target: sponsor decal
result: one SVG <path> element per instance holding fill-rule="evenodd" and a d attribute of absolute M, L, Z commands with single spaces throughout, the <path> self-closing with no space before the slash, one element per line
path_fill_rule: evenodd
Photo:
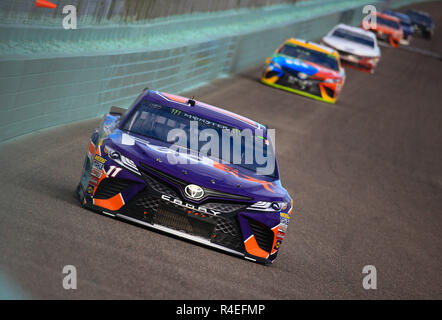
<path fill-rule="evenodd" d="M 216 215 L 214 216 L 221 214 L 221 212 L 201 206 L 197 206 L 184 202 L 179 199 L 174 198 L 166 195 L 162 195 L 161 198 L 166 201 L 187 209 L 196 211 L 210 215 Z"/>
<path fill-rule="evenodd" d="M 101 178 L 102 174 L 102 173 L 101 169 L 99 169 L 94 166 L 91 171 L 91 175 L 98 178 L 98 179 Z"/>
<path fill-rule="evenodd" d="M 104 164 L 94 160 L 93 167 L 94 168 L 101 171 L 104 167 Z"/>
<path fill-rule="evenodd" d="M 177 109 L 172 109 L 171 112 L 172 114 L 179 115 L 181 114 L 181 111 Z"/>
<path fill-rule="evenodd" d="M 94 188 L 92 187 L 94 186 L 89 185 L 87 189 L 87 191 L 90 195 L 92 193 Z"/>
<path fill-rule="evenodd" d="M 290 219 L 290 215 L 286 213 L 282 212 L 280 214 L 281 219 L 282 218 L 284 218 L 288 220 Z"/>
<path fill-rule="evenodd" d="M 280 223 L 278 230 L 283 233 L 285 233 L 287 229 L 287 225 L 283 224 Z"/>
<path fill-rule="evenodd" d="M 100 163 L 103 164 L 106 162 L 106 159 L 105 159 L 98 155 L 97 156 L 96 154 L 94 159 Z"/>
<path fill-rule="evenodd" d="M 281 240 L 277 240 L 277 241 L 274 248 L 277 250 L 279 250 L 279 248 L 281 244 Z"/>
<path fill-rule="evenodd" d="M 281 217 L 280 219 L 280 223 L 286 225 L 284 226 L 288 226 L 289 222 L 289 219 L 288 219 Z"/>
<path fill-rule="evenodd" d="M 99 181 L 96 177 L 92 176 L 91 175 L 89 182 L 91 185 L 95 186 L 97 185 Z"/>

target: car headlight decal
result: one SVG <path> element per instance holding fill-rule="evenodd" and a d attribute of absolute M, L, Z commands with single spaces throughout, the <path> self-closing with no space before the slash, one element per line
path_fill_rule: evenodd
<path fill-rule="evenodd" d="M 280 66 L 277 62 L 273 61 L 272 61 L 269 63 L 271 64 L 269 65 L 282 70 L 281 64 Z"/>
<path fill-rule="evenodd" d="M 141 175 L 137 167 L 133 161 L 127 157 L 121 154 L 121 153 L 106 145 L 105 148 L 104 146 L 105 151 L 113 161 L 117 163 L 121 166 L 130 171 L 137 174 L 137 175 Z"/>
<path fill-rule="evenodd" d="M 286 210 L 288 206 L 288 202 L 274 202 L 258 201 L 252 205 L 247 208 L 249 210 L 261 211 L 272 212 L 277 212 L 282 210 Z"/>

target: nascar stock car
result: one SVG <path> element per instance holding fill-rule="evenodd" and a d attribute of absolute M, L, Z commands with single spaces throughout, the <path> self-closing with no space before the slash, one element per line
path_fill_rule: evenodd
<path fill-rule="evenodd" d="M 431 39 L 433 35 L 435 26 L 429 14 L 425 12 L 414 10 L 409 10 L 408 9 L 407 14 L 410 18 L 411 22 L 414 27 L 414 30 L 423 37 L 426 38 Z"/>
<path fill-rule="evenodd" d="M 268 58 L 261 79 L 264 84 L 319 100 L 331 103 L 335 103 L 342 89 L 345 79 L 345 73 L 341 65 L 339 56 L 336 50 L 308 41 L 291 38 L 284 42 L 275 52 L 272 57 Z"/>
<path fill-rule="evenodd" d="M 77 194 L 83 206 L 98 212 L 145 226 L 237 255 L 264 264 L 272 263 L 277 255 L 291 216 L 293 203 L 287 191 L 282 187 L 271 138 L 266 127 L 247 118 L 201 102 L 162 92 L 145 89 L 129 110 L 113 107 L 104 117 L 99 127 L 91 136 L 80 183 L 77 188 Z M 229 151 L 222 159 L 214 152 L 203 155 L 201 142 L 179 143 L 185 152 L 177 152 L 169 136 L 173 130 L 179 130 L 181 135 L 195 133 L 195 123 L 200 133 L 207 129 L 220 134 L 225 131 L 239 134 L 247 129 L 254 132 L 252 140 L 241 140 L 239 147 L 242 156 L 233 162 Z M 243 161 L 244 152 L 256 149 L 260 145 L 274 166 L 272 170 L 259 172 L 263 165 L 255 161 Z M 219 148 L 229 149 L 230 144 L 220 144 Z"/>
<path fill-rule="evenodd" d="M 339 24 L 332 29 L 322 40 L 323 44 L 338 51 L 342 63 L 345 65 L 356 68 L 363 71 L 373 73 L 376 66 L 380 58 L 381 54 L 375 35 L 368 31 L 355 27 L 350 26 L 343 24 Z"/>
<path fill-rule="evenodd" d="M 372 23 L 365 27 L 361 22 L 361 27 L 376 34 L 377 38 L 384 41 L 388 42 L 392 47 L 399 47 L 400 43 L 403 38 L 403 31 L 399 19 L 395 17 L 383 13 L 375 12 L 376 19 L 376 23 Z"/>
<path fill-rule="evenodd" d="M 409 16 L 405 14 L 399 12 L 388 10 L 383 10 L 382 13 L 391 16 L 398 18 L 400 22 L 403 32 L 403 39 L 400 40 L 400 43 L 405 45 L 409 45 L 412 37 L 414 33 L 414 28 L 411 20 Z"/>

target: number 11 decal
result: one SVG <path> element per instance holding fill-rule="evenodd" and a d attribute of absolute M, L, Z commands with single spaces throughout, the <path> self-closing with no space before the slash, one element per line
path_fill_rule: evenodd
<path fill-rule="evenodd" d="M 116 177 L 118 173 L 123 169 L 112 165 L 106 173 L 107 176 L 110 177 Z"/>

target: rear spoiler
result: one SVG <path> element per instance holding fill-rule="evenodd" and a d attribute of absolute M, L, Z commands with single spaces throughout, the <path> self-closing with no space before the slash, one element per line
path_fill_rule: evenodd
<path fill-rule="evenodd" d="M 127 109 L 122 108 L 114 106 L 112 106 L 109 113 L 113 115 L 116 115 L 123 116 L 127 110 Z"/>

